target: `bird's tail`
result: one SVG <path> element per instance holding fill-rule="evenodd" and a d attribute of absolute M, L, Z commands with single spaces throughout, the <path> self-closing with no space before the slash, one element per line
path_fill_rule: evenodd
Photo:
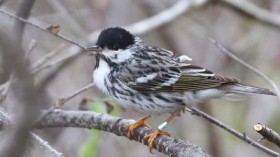
<path fill-rule="evenodd" d="M 246 85 L 238 83 L 236 84 L 228 85 L 226 86 L 226 90 L 231 93 L 249 94 L 253 93 L 258 94 L 272 95 L 276 96 L 276 93 L 272 91 L 269 89 L 262 88 Z"/>

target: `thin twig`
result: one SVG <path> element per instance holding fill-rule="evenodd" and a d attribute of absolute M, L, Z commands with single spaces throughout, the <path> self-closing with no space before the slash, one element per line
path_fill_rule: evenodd
<path fill-rule="evenodd" d="M 55 157 L 64 157 L 64 155 L 60 152 L 59 152 L 50 145 L 49 145 L 47 141 L 44 140 L 40 137 L 34 133 L 30 132 L 31 136 L 34 140 L 36 142 L 41 146 L 43 147 L 43 149 L 49 152 Z"/>
<path fill-rule="evenodd" d="M 40 137 L 34 133 L 33 132 L 29 132 L 29 133 L 34 140 L 41 145 L 44 149 L 45 150 L 49 151 L 50 152 L 56 157 L 64 157 L 62 153 L 59 152 L 49 145 L 48 142 L 45 141 Z M 3 128 L 8 126 L 9 125 L 13 124 L 14 122 L 11 116 L 2 108 L 0 108 L 0 114 L 1 126 L 1 130 L 3 130 Z"/>
<path fill-rule="evenodd" d="M 16 12 L 16 16 L 23 19 L 27 19 L 29 16 L 35 1 L 36 0 L 23 0 L 21 1 L 20 2 L 19 7 L 18 7 Z M 23 33 L 25 26 L 26 23 L 23 21 L 16 20 L 14 25 L 15 29 L 14 28 L 15 34 L 16 34 L 19 41 L 22 41 Z"/>
<path fill-rule="evenodd" d="M 35 127 L 40 129 L 44 128 L 63 127 L 75 127 L 92 129 L 96 129 L 112 133 L 118 136 L 123 136 L 127 138 L 127 129 L 125 126 L 125 124 L 133 122 L 135 120 L 123 119 L 117 117 L 113 117 L 109 115 L 101 113 L 98 113 L 90 111 L 71 111 L 55 110 L 49 113 L 38 123 L 37 123 Z M 159 135 L 154 142 L 153 148 L 159 151 L 172 157 L 205 157 L 209 156 L 205 151 L 201 149 L 201 148 L 194 144 L 170 137 Z M 143 137 L 147 134 L 152 132 L 152 130 L 148 128 L 144 127 L 139 127 L 133 132 L 131 140 L 137 141 L 147 145 L 147 140 L 143 140 Z"/>
<path fill-rule="evenodd" d="M 148 18 L 135 23 L 127 26 L 121 26 L 131 32 L 133 34 L 138 35 L 146 33 L 161 26 L 170 22 L 178 17 L 184 13 L 196 7 L 198 7 L 204 5 L 209 0 L 180 0 L 171 7 L 155 15 Z M 79 47 L 72 46 L 65 50 L 67 54 L 68 55 L 63 58 L 58 60 L 47 66 L 53 66 L 63 61 L 68 58 L 78 55 L 81 51 Z M 89 34 L 87 41 L 90 43 L 92 43 L 96 42 L 97 38 L 101 31 L 102 30 L 97 30 Z"/>
<path fill-rule="evenodd" d="M 256 131 L 262 135 L 264 139 L 266 139 L 271 142 L 278 146 L 279 148 L 280 146 L 280 135 L 278 133 L 271 129 L 260 123 L 257 124 L 253 126 L 255 127 L 253 127 L 255 131 Z"/>
<path fill-rule="evenodd" d="M 276 13 L 270 12 L 266 10 L 261 8 L 249 1 L 239 0 L 223 0 L 220 2 L 222 2 L 232 7 L 237 10 L 241 11 L 241 12 L 251 16 L 260 21 L 270 25 L 280 27 L 280 15 Z"/>
<path fill-rule="evenodd" d="M 66 45 L 67 44 L 63 43 L 61 44 L 49 53 L 43 57 L 33 64 L 32 63 L 31 70 L 29 70 L 33 73 L 36 73 L 42 69 L 46 68 L 46 66 L 41 66 L 49 60 L 53 58 L 58 53 L 63 50 L 63 47 L 64 49 Z"/>
<path fill-rule="evenodd" d="M 9 87 L 10 85 L 10 81 L 8 81 L 6 82 L 0 86 L 0 103 L 3 102 L 4 98 L 5 99 L 8 92 Z"/>
<path fill-rule="evenodd" d="M 0 9 L 0 13 L 4 14 L 19 21 L 23 22 L 30 25 L 30 26 L 34 26 L 33 27 L 43 31 L 46 32 L 47 32 L 61 39 L 78 47 L 82 49 L 86 49 L 84 47 L 76 42 L 75 42 L 68 38 L 58 33 L 54 34 L 56 33 L 53 33 L 50 31 L 46 29 L 48 27 L 45 28 L 29 21 L 22 18 L 18 17 L 17 16 L 10 13 L 4 10 Z"/>
<path fill-rule="evenodd" d="M 63 16 L 63 19 L 67 21 L 72 28 L 74 28 L 74 29 L 78 34 L 79 32 L 80 38 L 82 38 L 82 39 L 87 37 L 87 35 L 84 30 L 80 25 L 69 13 L 67 9 L 68 8 L 65 8 L 61 2 L 62 1 L 54 0 L 48 0 L 48 2 L 52 7 L 54 9 Z"/>
<path fill-rule="evenodd" d="M 93 83 L 91 83 L 76 91 L 65 97 L 61 98 L 61 101 L 63 104 L 67 102 L 78 95 L 93 87 L 95 85 L 94 81 Z"/>
<path fill-rule="evenodd" d="M 38 68 L 33 70 L 32 73 L 36 73 L 45 69 L 50 68 L 54 66 L 60 64 L 58 63 L 63 63 L 64 62 L 74 56 L 68 57 L 70 56 L 65 56 L 61 58 L 56 60 L 47 62 L 47 63 L 42 65 L 42 66 Z"/>
<path fill-rule="evenodd" d="M 214 124 L 219 127 L 225 130 L 231 134 L 235 136 L 245 142 L 268 154 L 273 156 L 278 157 L 280 156 L 280 154 L 258 143 L 253 140 L 244 133 L 241 133 L 235 130 L 224 124 L 220 121 L 205 113 L 193 107 L 185 109 L 188 111 L 192 114 L 203 118 Z"/>
<path fill-rule="evenodd" d="M 77 58 L 71 57 L 73 58 L 69 58 L 56 66 L 51 70 L 48 72 L 47 73 L 43 78 L 37 81 L 36 86 L 38 86 L 39 89 L 45 89 L 45 87 L 47 87 L 50 82 L 51 84 L 52 80 L 53 80 L 57 77 L 57 73 L 58 73 L 68 66 L 69 64 L 73 63 L 73 60 Z"/>
<path fill-rule="evenodd" d="M 0 88 L 0 103 L 5 99 L 7 95 L 10 88 L 10 86 L 14 79 L 14 75 L 12 74 L 7 82 L 1 85 Z"/>
<path fill-rule="evenodd" d="M 25 52 L 25 56 L 23 56 L 27 59 L 29 56 L 33 51 L 37 44 L 37 41 L 33 39 L 32 39 L 30 43 L 29 44 L 27 51 Z"/>
<path fill-rule="evenodd" d="M 137 35 L 142 34 L 157 28 L 162 25 L 166 24 L 175 19 L 179 16 L 195 7 L 198 7 L 204 5 L 209 0 L 180 0 L 170 8 L 167 9 L 155 15 L 143 20 L 127 26 L 124 26 L 124 28 L 128 29 L 130 32 Z M 58 33 L 56 34 L 52 33 L 45 28 L 34 23 L 26 20 L 0 9 L 0 13 L 2 13 L 9 16 L 9 17 L 14 18 L 17 20 L 24 22 L 32 26 L 45 32 L 51 33 L 53 35 L 74 45 L 76 45 L 70 47 L 66 50 L 67 54 L 65 57 L 48 64 L 44 68 L 50 67 L 62 62 L 67 59 L 72 57 L 75 56 L 80 53 L 81 49 L 84 50 L 85 48 L 81 45 L 65 37 Z M 91 44 L 92 43 L 96 42 L 96 40 L 101 30 L 97 30 L 89 34 L 87 41 L 88 40 Z"/>
<path fill-rule="evenodd" d="M 195 27 L 194 31 L 198 32 L 197 33 L 211 41 L 220 51 L 238 63 L 252 71 L 261 77 L 269 83 L 275 91 L 277 96 L 280 102 L 280 91 L 275 82 L 273 81 L 263 73 L 257 69 L 247 63 L 238 57 L 232 52 L 231 52 L 228 50 L 222 45 L 217 41 L 208 35 L 203 35 L 206 34 L 204 30 L 201 28 L 199 27 L 203 26 L 203 24 L 199 22 L 189 20 L 188 22 L 189 22 L 195 25 Z"/>
<path fill-rule="evenodd" d="M 94 81 L 93 83 L 89 84 L 78 90 L 65 97 L 59 98 L 55 104 L 45 112 L 45 114 L 40 115 L 40 117 L 33 123 L 35 124 L 42 120 L 47 114 L 51 112 L 56 108 L 62 108 L 66 102 L 67 102 L 73 98 L 89 89 L 95 85 Z"/>
<path fill-rule="evenodd" d="M 233 53 L 228 50 L 224 47 L 218 42 L 214 39 L 210 37 L 207 38 L 222 52 L 238 63 L 239 63 L 243 66 L 254 72 L 256 74 L 265 79 L 272 87 L 276 92 L 276 94 L 280 102 L 280 93 L 279 89 L 275 83 L 268 77 L 263 73 L 257 69 L 247 63 L 238 57 Z"/>

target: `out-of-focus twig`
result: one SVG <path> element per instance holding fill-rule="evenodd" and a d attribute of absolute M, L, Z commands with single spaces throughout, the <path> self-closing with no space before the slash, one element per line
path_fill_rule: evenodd
<path fill-rule="evenodd" d="M 280 102 L 280 91 L 275 82 L 273 81 L 263 73 L 249 64 L 244 61 L 238 57 L 232 52 L 228 50 L 222 45 L 217 41 L 209 35 L 205 35 L 206 33 L 202 27 L 200 27 L 204 25 L 203 24 L 199 22 L 193 21 L 187 21 L 195 25 L 195 29 L 192 29 L 195 31 L 200 35 L 206 38 L 212 42 L 220 51 L 235 61 L 248 69 L 252 71 L 261 77 L 269 83 L 272 87 L 276 93 L 277 97 L 278 95 L 278 99 Z"/>
<path fill-rule="evenodd" d="M 36 73 L 42 70 L 53 67 L 57 65 L 66 61 L 72 57 L 74 56 L 69 56 L 71 57 L 67 56 L 65 56 L 61 58 L 53 61 L 50 61 L 45 64 L 44 64 L 38 68 L 32 71 L 32 73 Z"/>
<path fill-rule="evenodd" d="M 27 59 L 31 53 L 32 53 L 34 48 L 36 47 L 37 43 L 37 41 L 33 39 L 32 39 L 30 43 L 26 52 L 25 51 L 25 56 L 23 56 Z"/>
<path fill-rule="evenodd" d="M 188 11 L 196 7 L 200 7 L 205 4 L 209 0 L 179 0 L 178 2 L 171 7 L 151 17 L 144 20 L 140 21 L 136 23 L 125 27 L 126 29 L 130 31 L 134 34 L 143 34 L 160 26 L 170 22 L 187 11 Z"/>
<path fill-rule="evenodd" d="M 219 127 L 225 130 L 231 134 L 235 136 L 245 142 L 268 154 L 273 156 L 278 157 L 280 156 L 280 154 L 260 144 L 256 142 L 250 138 L 244 133 L 241 133 L 224 124 L 220 121 L 209 115 L 193 107 L 189 108 L 186 108 L 186 110 L 190 112 L 192 114 L 203 118 L 214 124 Z"/>
<path fill-rule="evenodd" d="M 66 44 L 64 43 L 61 44 L 49 53 L 40 59 L 36 62 L 32 64 L 30 72 L 31 71 L 32 73 L 36 73 L 41 70 L 47 67 L 42 65 L 44 65 L 44 63 L 45 63 L 49 60 L 51 59 L 64 48 L 65 48 Z"/>
<path fill-rule="evenodd" d="M 40 137 L 34 133 L 30 132 L 31 136 L 34 140 L 36 142 L 45 150 L 49 152 L 55 157 L 64 157 L 64 156 L 63 154 L 59 152 L 50 145 L 49 145 L 47 141 L 44 140 Z"/>
<path fill-rule="evenodd" d="M 34 86 L 33 81 L 33 76 L 28 73 L 27 66 L 27 62 L 24 58 L 24 53 L 21 51 L 20 46 L 13 46 L 16 45 L 20 45 L 19 38 L 16 38 L 16 35 L 12 35 L 5 32 L 0 32 L 0 49 L 4 50 L 3 57 L 4 60 L 8 61 L 6 67 L 8 67 L 11 74 L 15 75 L 12 83 L 11 81 L 10 89 L 6 98 L 8 100 L 15 103 L 10 103 L 7 107 L 12 115 L 14 119 L 14 123 L 8 127 L 5 127 L 4 131 L 1 133 L 0 150 L 0 157 L 17 157 L 22 155 L 25 149 L 29 135 L 28 133 L 32 126 L 32 122 L 36 119 L 39 112 L 39 108 L 38 104 L 39 93 Z"/>
<path fill-rule="evenodd" d="M 76 127 L 92 129 L 96 129 L 112 133 L 118 136 L 122 136 L 127 137 L 127 129 L 125 126 L 125 124 L 133 122 L 133 120 L 123 119 L 117 117 L 113 117 L 109 115 L 90 111 L 71 111 L 56 110 L 49 112 L 37 125 L 36 123 L 36 128 L 42 128 L 65 127 Z M 205 157 L 210 156 L 201 148 L 194 144 L 170 137 L 164 136 L 158 136 L 154 143 L 153 148 L 159 151 L 172 157 Z M 145 127 L 139 127 L 134 131 L 131 139 L 143 143 L 147 146 L 147 141 L 142 138 L 153 130 Z"/>
<path fill-rule="evenodd" d="M 44 150 L 51 152 L 55 157 L 64 157 L 62 153 L 61 153 L 56 150 L 40 137 L 34 133 L 33 132 L 29 132 L 31 136 L 34 140 L 35 142 L 39 143 L 40 146 L 44 148 Z M 0 117 L 1 125 L 0 130 L 2 131 L 5 127 L 9 127 L 8 126 L 13 124 L 14 122 L 13 118 L 2 108 L 0 108 Z"/>
<path fill-rule="evenodd" d="M 280 147 L 280 135 L 278 133 L 271 129 L 260 123 L 257 124 L 253 126 L 254 130 L 262 135 L 264 139 L 266 139 L 271 142 L 275 144 L 279 147 Z"/>
<path fill-rule="evenodd" d="M 86 38 L 87 36 L 87 35 L 84 30 L 76 20 L 71 16 L 67 10 L 67 8 L 65 8 L 61 2 L 57 0 L 48 0 L 48 2 L 56 11 L 56 12 L 60 13 L 63 17 L 63 19 L 67 21 L 72 28 L 74 28 L 74 29 L 79 35 L 81 39 Z"/>
<path fill-rule="evenodd" d="M 177 44 L 176 43 L 177 37 L 172 30 L 170 30 L 172 27 L 172 23 L 167 23 L 167 24 L 163 26 L 158 28 L 158 33 L 157 33 L 164 42 L 165 48 L 176 53 L 176 55 L 180 54 L 180 51 Z M 141 7 L 144 11 L 145 12 L 150 16 L 158 12 L 157 6 L 163 2 L 159 1 L 155 1 L 145 0 L 140 2 L 141 6 Z"/>
<path fill-rule="evenodd" d="M 22 0 L 22 2 L 21 0 L 18 8 L 16 12 L 16 16 L 19 17 L 23 19 L 27 19 L 29 16 L 35 1 L 36 0 Z M 19 41 L 22 41 L 23 31 L 25 27 L 25 22 L 23 21 L 16 20 L 15 23 L 15 33 Z"/>
<path fill-rule="evenodd" d="M 19 17 L 8 12 L 4 10 L 0 9 L 0 13 L 4 14 L 19 21 L 23 22 L 32 26 L 36 28 L 45 32 L 51 33 L 53 35 L 59 38 L 76 46 L 82 49 L 86 49 L 83 46 L 76 42 L 75 42 L 68 38 L 64 36 L 59 34 L 60 33 L 53 33 L 50 31 L 46 29 L 48 27 L 45 28 L 29 21 Z"/>
<path fill-rule="evenodd" d="M 180 0 L 170 8 L 167 9 L 153 16 L 133 24 L 124 27 L 134 34 L 142 34 L 147 32 L 158 27 L 167 23 L 173 20 L 185 12 L 195 7 L 197 7 L 201 6 L 207 2 L 209 1 L 207 0 Z M 56 34 L 52 33 L 53 35 L 74 45 L 76 45 L 70 47 L 66 50 L 68 55 L 63 58 L 53 62 L 47 65 L 47 67 L 49 67 L 61 62 L 71 57 L 75 56 L 79 53 L 81 49 L 84 50 L 85 48 L 81 45 L 65 37 L 58 33 Z M 45 28 L 36 24 L 19 17 L 0 9 L 0 13 L 2 13 L 16 19 L 17 20 L 24 22 L 30 25 L 46 32 L 47 32 L 51 33 Z M 88 41 L 91 43 L 95 42 L 101 30 L 99 30 L 92 32 L 88 37 Z"/>
<path fill-rule="evenodd" d="M 247 63 L 238 57 L 233 53 L 228 50 L 224 47 L 218 42 L 214 39 L 210 37 L 207 38 L 219 49 L 219 50 L 228 56 L 232 59 L 239 63 L 243 66 L 247 68 L 255 73 L 266 80 L 272 87 L 276 92 L 276 94 L 280 102 L 280 93 L 279 89 L 275 83 L 276 82 L 273 82 L 270 78 L 260 71 Z"/>
<path fill-rule="evenodd" d="M 0 103 L 3 102 L 3 101 L 6 97 L 8 93 L 11 83 L 12 83 L 14 78 L 13 75 L 9 77 L 11 78 L 5 83 L 0 86 Z"/>
<path fill-rule="evenodd" d="M 58 102 L 58 103 L 63 105 L 70 100 L 80 94 L 91 88 L 95 85 L 94 81 L 93 83 L 91 83 L 87 85 L 82 88 L 81 88 L 67 96 L 59 99 Z"/>
<path fill-rule="evenodd" d="M 146 33 L 161 26 L 170 22 L 178 17 L 184 13 L 196 7 L 199 7 L 205 4 L 209 0 L 180 0 L 171 7 L 155 15 L 148 18 L 135 23 L 127 26 L 122 26 L 133 34 L 138 35 Z M 64 50 L 67 52 L 67 56 L 66 56 L 62 59 L 55 61 L 50 65 L 48 66 L 52 66 L 63 61 L 80 53 L 80 48 L 78 47 L 72 46 Z M 102 30 L 97 30 L 89 34 L 87 41 L 90 43 L 92 43 L 96 42 L 98 36 L 101 31 Z"/>
<path fill-rule="evenodd" d="M 5 0 L 0 0 L 0 7 L 3 3 L 4 5 Z"/>
<path fill-rule="evenodd" d="M 62 108 L 66 102 L 70 100 L 80 94 L 91 88 L 95 85 L 94 81 L 93 83 L 91 83 L 80 89 L 79 89 L 76 91 L 65 97 L 59 98 L 55 104 L 53 105 L 55 106 L 53 106 L 47 110 L 45 114 L 40 115 L 40 117 L 34 122 L 37 123 L 43 119 L 47 114 L 51 112 L 56 108 Z"/>
<path fill-rule="evenodd" d="M 275 26 L 280 27 L 280 15 L 275 13 L 270 12 L 255 5 L 251 2 L 247 0 L 222 0 L 220 1 L 239 11 L 253 17 L 258 20 L 267 24 Z"/>
<path fill-rule="evenodd" d="M 5 127 L 1 135 L 0 150 L 0 157 L 16 157 L 20 156 L 24 153 L 27 143 L 29 136 L 29 130 L 31 129 L 33 121 L 36 119 L 39 113 L 38 99 L 40 91 L 38 92 L 33 83 L 33 76 L 28 73 L 28 65 L 26 60 L 24 54 L 21 49 L 21 45 L 23 33 L 25 22 L 21 21 L 15 20 L 14 31 L 10 33 L 0 31 L 0 46 L 3 51 L 3 60 L 7 61 L 4 66 L 8 68 L 9 73 L 12 74 L 11 81 L 9 86 L 10 90 L 7 96 L 7 102 L 14 102 L 12 103 L 7 103 L 6 106 L 11 115 L 13 115 L 14 121 L 12 125 Z M 28 18 L 31 10 L 35 1 L 36 0 L 22 0 L 17 11 L 16 16 L 20 18 L 24 19 Z"/>
<path fill-rule="evenodd" d="M 62 68 L 66 68 L 69 64 L 73 63 L 73 60 L 77 58 L 74 57 L 72 57 L 65 60 L 59 64 L 54 67 L 53 69 L 46 73 L 46 75 L 36 83 L 36 87 L 37 85 L 39 89 L 45 89 L 45 87 L 47 87 L 52 81 L 53 80 L 57 77 L 57 73 L 58 73 L 64 69 Z"/>

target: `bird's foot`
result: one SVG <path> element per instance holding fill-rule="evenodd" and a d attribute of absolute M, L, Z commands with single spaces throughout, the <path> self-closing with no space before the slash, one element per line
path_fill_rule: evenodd
<path fill-rule="evenodd" d="M 133 133 L 135 129 L 141 126 L 144 126 L 148 128 L 150 128 L 152 127 L 144 122 L 150 118 L 152 117 L 150 116 L 147 116 L 143 117 L 139 119 L 135 122 L 133 123 L 129 123 L 124 126 L 128 129 L 127 137 L 128 135 L 128 138 L 131 138 L 132 137 L 132 133 Z"/>
<path fill-rule="evenodd" d="M 170 136 L 170 134 L 168 132 L 158 129 L 153 132 L 146 135 L 145 135 L 143 139 L 146 140 L 148 139 L 148 144 L 149 150 L 152 154 L 153 144 L 158 135 L 163 135 Z"/>

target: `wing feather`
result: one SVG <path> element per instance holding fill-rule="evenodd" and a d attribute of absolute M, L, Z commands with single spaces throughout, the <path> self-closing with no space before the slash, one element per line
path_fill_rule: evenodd
<path fill-rule="evenodd" d="M 198 66 L 184 63 L 180 63 L 174 60 L 165 60 L 171 53 L 165 50 L 161 52 L 162 56 L 158 57 L 152 57 L 157 55 L 155 51 L 151 52 L 150 57 L 154 58 L 151 61 L 147 60 L 140 62 L 133 62 L 128 65 L 129 71 L 126 67 L 118 71 L 117 74 L 119 80 L 131 88 L 140 92 L 153 92 L 157 91 L 162 92 L 176 92 L 193 91 L 207 89 L 222 86 L 225 84 L 233 83 L 237 83 L 240 81 L 233 78 L 225 77 L 215 74 L 208 70 Z M 166 57 L 163 62 L 161 57 Z"/>

